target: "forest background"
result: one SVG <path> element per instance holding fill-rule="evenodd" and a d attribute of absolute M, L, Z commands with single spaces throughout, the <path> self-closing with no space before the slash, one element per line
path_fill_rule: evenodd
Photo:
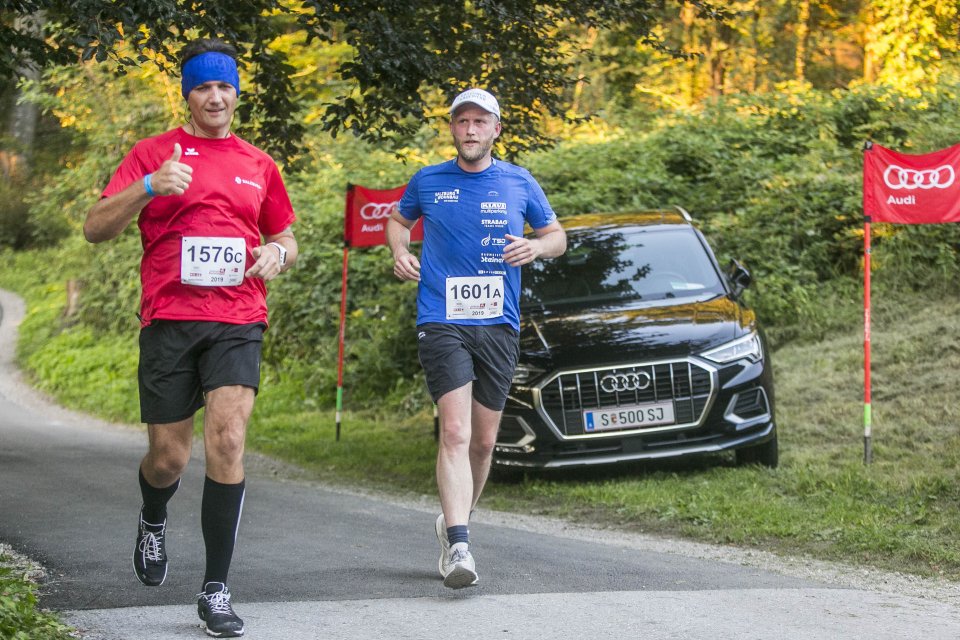
<path fill-rule="evenodd" d="M 831 556 L 838 548 L 874 564 L 960 577 L 957 409 L 937 395 L 956 354 L 956 324 L 936 324 L 956 309 L 940 306 L 960 292 L 960 232 L 955 225 L 874 226 L 873 268 L 878 320 L 907 319 L 889 335 L 890 351 L 877 353 L 876 382 L 892 413 L 874 412 L 897 435 L 876 444 L 879 469 L 906 468 L 890 482 L 858 466 L 863 246 L 861 195 L 862 148 L 868 139 L 903 152 L 924 153 L 960 142 L 958 2 L 934 0 L 745 0 L 721 3 L 720 19 L 700 3 L 646 2 L 644 28 L 614 20 L 559 19 L 548 34 L 569 81 L 545 83 L 550 101 L 523 93 L 538 76 L 514 78 L 512 85 L 495 72 L 496 54 L 468 77 L 447 78 L 445 87 L 415 85 L 424 117 L 370 136 L 356 113 L 341 112 L 340 127 L 330 127 L 330 105 L 349 105 L 378 89 L 343 66 L 368 55 L 335 19 L 321 41 L 309 39 L 298 21 L 276 11 L 260 52 L 283 57 L 297 145 L 274 145 L 298 216 L 299 263 L 270 286 L 271 328 L 265 341 L 263 386 L 250 445 L 313 467 L 324 476 L 430 493 L 432 420 L 413 341 L 415 287 L 395 281 L 387 249 L 351 250 L 344 397 L 348 415 L 343 443 L 333 444 L 345 190 L 348 182 L 381 189 L 402 185 L 419 167 L 453 157 L 445 116 L 452 91 L 475 83 L 505 91 L 504 140 L 495 152 L 532 170 L 560 216 L 590 211 L 613 212 L 678 204 L 690 211 L 724 262 L 737 257 L 752 271 L 756 284 L 747 292 L 771 338 L 778 370 L 779 421 L 784 452 L 782 469 L 725 475 L 727 469 L 655 470 L 642 491 L 666 490 L 631 501 L 616 477 L 579 478 L 578 497 L 556 501 L 558 486 L 538 477 L 491 495 L 492 506 L 514 507 L 533 496 L 565 505 L 548 513 L 589 514 L 642 528 L 752 544 L 793 539 L 797 548 Z M 38 385 L 72 406 L 123 422 L 138 421 L 136 378 L 140 243 L 133 226 L 114 242 L 88 246 L 80 231 L 84 216 L 133 142 L 185 122 L 178 79 L 157 50 L 132 48 L 130 32 L 112 50 L 144 60 L 118 76 L 116 61 L 89 47 L 82 60 L 51 66 L 20 79 L 0 78 L 7 132 L 0 141 L 0 286 L 19 291 L 30 303 L 19 349 L 20 362 Z M 236 130 L 255 141 L 278 122 L 256 110 L 239 114 Z M 817 519 L 807 498 L 834 494 L 849 498 L 844 512 Z M 459 21 L 466 40 L 470 19 L 497 3 L 466 2 L 441 19 Z M 729 495 L 749 500 L 737 527 L 725 527 Z M 411 9 L 404 4 L 382 3 L 384 25 Z M 857 517 L 857 503 L 872 503 L 884 516 Z M 896 403 L 908 396 L 927 398 L 922 407 Z M 933 381 L 915 376 L 913 366 L 932 370 Z M 578 3 L 545 3 L 575 14 Z M 256 78 L 257 65 L 248 66 L 241 82 Z M 762 512 L 765 503 L 793 512 Z M 253 81 L 249 101 L 262 99 Z M 4 8 L 0 23 L 18 17 Z M 927 351 L 916 344 L 942 339 Z"/>

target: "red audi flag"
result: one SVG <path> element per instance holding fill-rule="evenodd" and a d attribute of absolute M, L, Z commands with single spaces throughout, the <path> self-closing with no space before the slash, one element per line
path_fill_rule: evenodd
<path fill-rule="evenodd" d="M 863 189 L 863 204 L 865 218 L 870 221 L 909 224 L 960 223 L 960 144 L 931 153 L 916 155 L 899 153 L 872 143 L 864 150 Z"/>
<path fill-rule="evenodd" d="M 385 230 L 387 221 L 406 189 L 406 185 L 391 189 L 381 190 L 371 189 L 357 185 L 348 184 L 346 197 L 345 228 L 344 238 L 347 246 L 354 247 L 366 247 L 386 244 Z M 411 231 L 411 241 L 417 241 L 423 238 L 422 225 L 418 224 Z"/>

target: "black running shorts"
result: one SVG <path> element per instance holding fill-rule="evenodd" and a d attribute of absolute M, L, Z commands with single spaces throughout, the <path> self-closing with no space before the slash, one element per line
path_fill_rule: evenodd
<path fill-rule="evenodd" d="M 223 386 L 242 385 L 258 390 L 260 375 L 260 360 L 264 323 L 240 325 L 212 322 L 154 320 L 150 325 L 141 329 L 138 376 L 142 423 L 163 424 L 181 421 L 190 417 L 204 405 L 204 393 Z"/>
<path fill-rule="evenodd" d="M 500 411 L 504 408 L 518 359 L 519 351 L 518 332 L 507 324 L 483 325 L 466 325 L 435 323 L 427 323 L 417 327 L 419 358 L 425 374 L 427 386 L 434 402 L 447 393 L 473 381 L 472 397 L 490 410 Z"/>

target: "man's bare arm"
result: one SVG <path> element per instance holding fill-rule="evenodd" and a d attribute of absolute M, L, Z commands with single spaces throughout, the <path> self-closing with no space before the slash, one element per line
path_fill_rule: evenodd
<path fill-rule="evenodd" d="M 394 259 L 394 273 L 398 279 L 405 281 L 420 281 L 420 262 L 409 250 L 410 236 L 410 230 L 416 222 L 405 219 L 398 211 L 393 211 L 386 224 L 386 238 Z"/>
<path fill-rule="evenodd" d="M 172 156 L 161 165 L 151 176 L 151 188 L 153 195 L 147 192 L 146 185 L 143 180 L 136 180 L 122 191 L 107 198 L 103 198 L 89 210 L 83 228 L 85 238 L 92 243 L 98 243 L 116 238 L 130 223 L 149 202 L 154 196 L 183 195 L 192 180 L 192 167 L 179 162 L 181 155 L 181 146 L 175 143 Z"/>

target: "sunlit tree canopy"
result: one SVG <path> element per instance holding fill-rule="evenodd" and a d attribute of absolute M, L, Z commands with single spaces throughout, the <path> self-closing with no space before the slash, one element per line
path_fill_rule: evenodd
<path fill-rule="evenodd" d="M 301 33 L 305 43 L 346 43 L 353 54 L 338 62 L 337 75 L 346 82 L 345 91 L 327 105 L 320 120 L 324 129 L 334 134 L 348 130 L 364 139 L 378 141 L 412 134 L 433 109 L 467 86 L 481 84 L 497 94 L 511 118 L 509 154 L 537 145 L 539 124 L 544 114 L 565 117 L 563 90 L 576 82 L 567 24 L 597 29 L 619 24 L 636 38 L 659 48 L 664 44 L 655 32 L 665 4 L 693 6 L 704 19 L 726 15 L 713 0 L 615 0 L 592 0 L 537 2 L 530 0 L 469 0 L 454 2 L 423 3 L 404 0 L 347 0 L 335 3 L 319 0 L 247 0 L 240 2 L 165 0 L 132 0 L 124 2 L 65 2 L 53 0 L 23 0 L 7 4 L 0 21 L 0 76 L 11 76 L 30 64 L 72 63 L 81 60 L 113 61 L 118 71 L 147 62 L 169 66 L 184 42 L 197 36 L 222 38 L 238 46 L 254 88 L 241 104 L 241 115 L 261 121 L 259 143 L 287 159 L 296 155 L 304 130 L 295 104 L 292 78 L 297 72 L 285 53 L 272 45 L 280 35 Z"/>

